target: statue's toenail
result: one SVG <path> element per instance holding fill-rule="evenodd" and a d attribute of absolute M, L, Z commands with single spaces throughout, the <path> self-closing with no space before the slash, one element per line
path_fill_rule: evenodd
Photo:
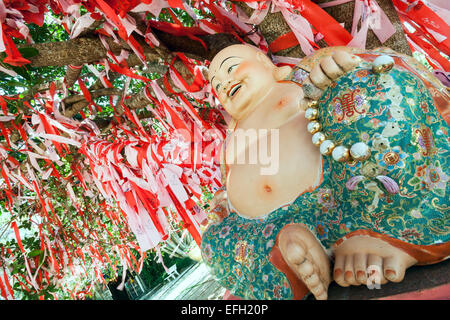
<path fill-rule="evenodd" d="M 363 271 L 358 271 L 357 274 L 357 278 L 360 279 L 364 277 L 365 276 L 365 272 Z"/>
<path fill-rule="evenodd" d="M 353 272 L 349 271 L 346 271 L 345 274 L 345 278 L 351 278 L 353 276 Z"/>
<path fill-rule="evenodd" d="M 385 273 L 385 276 L 388 278 L 394 278 L 396 276 L 396 272 L 394 270 L 388 269 L 387 269 Z"/>
<path fill-rule="evenodd" d="M 338 277 L 342 274 L 342 270 L 340 269 L 336 269 L 334 272 L 334 276 L 337 277 Z"/>

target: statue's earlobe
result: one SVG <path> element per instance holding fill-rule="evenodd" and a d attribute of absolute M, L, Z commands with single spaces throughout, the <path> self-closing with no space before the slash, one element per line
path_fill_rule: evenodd
<path fill-rule="evenodd" d="M 274 66 L 273 64 L 267 56 L 263 53 L 259 51 L 257 51 L 256 54 L 256 60 L 264 65 L 269 68 L 273 68 Z"/>
<path fill-rule="evenodd" d="M 275 67 L 273 73 L 274 78 L 276 81 L 280 81 L 283 80 L 291 73 L 292 69 L 290 66 L 284 66 L 280 67 Z"/>

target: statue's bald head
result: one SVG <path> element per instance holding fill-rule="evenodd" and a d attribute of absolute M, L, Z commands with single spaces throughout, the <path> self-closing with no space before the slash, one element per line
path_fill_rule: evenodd
<path fill-rule="evenodd" d="M 209 67 L 209 79 L 211 79 L 225 60 L 233 57 L 237 57 L 241 58 L 245 60 L 250 59 L 254 60 L 256 59 L 266 63 L 269 66 L 275 67 L 267 55 L 263 51 L 256 47 L 248 44 L 236 44 L 227 47 L 221 50 L 213 59 Z"/>
<path fill-rule="evenodd" d="M 212 87 L 218 98 L 223 106 L 233 118 L 237 120 L 241 119 L 247 115 L 253 110 L 257 101 L 273 88 L 276 81 L 280 80 L 290 72 L 290 67 L 285 67 L 279 68 L 275 66 L 266 54 L 261 50 L 251 45 L 240 44 L 230 46 L 222 50 L 215 56 L 210 65 L 209 70 L 209 77 Z"/>

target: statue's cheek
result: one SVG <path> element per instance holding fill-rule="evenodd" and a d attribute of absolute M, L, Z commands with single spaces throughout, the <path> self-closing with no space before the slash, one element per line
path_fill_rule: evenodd
<path fill-rule="evenodd" d="M 251 72 L 251 63 L 248 61 L 243 61 L 243 62 L 239 64 L 239 65 L 236 69 L 234 74 L 236 78 L 240 78 L 244 75 L 250 72 Z"/>

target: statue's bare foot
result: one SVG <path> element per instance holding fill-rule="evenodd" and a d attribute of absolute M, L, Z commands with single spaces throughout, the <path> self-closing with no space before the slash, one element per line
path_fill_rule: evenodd
<path fill-rule="evenodd" d="M 311 293 L 319 300 L 323 300 L 327 299 L 327 291 L 330 281 L 331 283 L 329 258 L 314 235 L 304 226 L 297 224 L 286 226 L 281 232 L 278 241 L 281 253 L 284 259 L 288 265 L 303 282 L 308 288 Z"/>
<path fill-rule="evenodd" d="M 402 281 L 407 268 L 417 263 L 417 261 L 400 249 L 393 246 L 383 240 L 367 236 L 353 236 L 345 241 L 334 250 L 335 259 L 334 272 L 334 280 L 340 285 L 346 287 L 350 285 L 384 284 L 389 281 L 396 282 Z"/>

